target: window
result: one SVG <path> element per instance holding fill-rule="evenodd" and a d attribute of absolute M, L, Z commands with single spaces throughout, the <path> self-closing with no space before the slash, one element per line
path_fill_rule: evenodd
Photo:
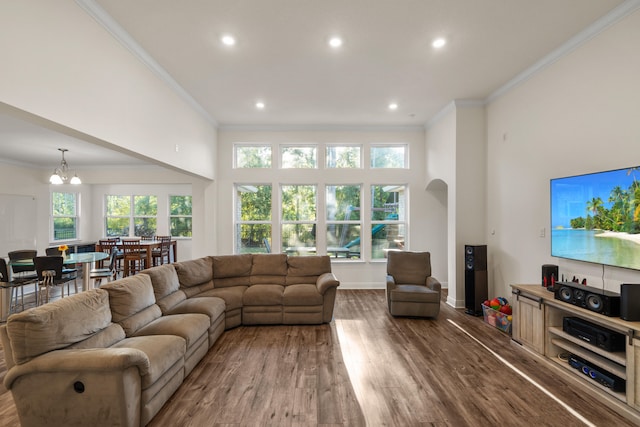
<path fill-rule="evenodd" d="M 135 236 L 155 236 L 157 227 L 157 196 L 145 195 L 147 196 L 133 196 L 134 208 L 134 218 L 133 216 Z"/>
<path fill-rule="evenodd" d="M 315 185 L 281 185 L 281 192 L 282 207 L 281 216 L 282 220 L 281 229 L 283 252 L 302 255 L 307 255 L 315 252 L 316 240 L 316 212 L 317 206 Z"/>
<path fill-rule="evenodd" d="M 107 195 L 106 198 L 106 237 L 129 236 L 131 209 L 131 196 Z"/>
<path fill-rule="evenodd" d="M 192 237 L 192 196 L 180 195 L 169 196 L 169 223 L 170 235 L 176 237 Z"/>
<path fill-rule="evenodd" d="M 138 196 L 106 195 L 106 235 L 110 237 L 113 236 L 129 236 L 132 227 L 134 231 L 134 236 L 155 236 L 157 227 L 157 196 L 148 195 L 142 196 Z"/>
<path fill-rule="evenodd" d="M 329 145 L 326 149 L 326 168 L 362 168 L 361 157 L 361 146 L 357 145 Z"/>
<path fill-rule="evenodd" d="M 326 205 L 326 224 L 327 254 L 337 257 L 345 257 L 351 259 L 356 258 L 360 258 L 361 230 L 361 207 L 360 203 L 361 197 L 361 185 L 327 185 L 325 197 Z"/>
<path fill-rule="evenodd" d="M 371 168 L 407 168 L 407 154 L 406 145 L 397 144 L 395 145 L 377 145 L 371 147 L 371 160 L 370 164 Z"/>
<path fill-rule="evenodd" d="M 270 168 L 272 165 L 272 151 L 270 145 L 235 145 L 235 168 Z"/>
<path fill-rule="evenodd" d="M 281 146 L 281 166 L 283 169 L 296 168 L 317 168 L 317 147 L 312 145 L 306 146 L 301 145 L 299 146 L 285 146 Z"/>
<path fill-rule="evenodd" d="M 385 258 L 385 252 L 390 249 L 405 249 L 406 225 L 406 185 L 373 185 L 371 188 L 371 231 L 372 240 L 371 249 L 371 259 L 381 259 Z"/>
<path fill-rule="evenodd" d="M 78 214 L 77 216 L 78 197 L 77 193 L 70 193 L 52 192 L 52 219 L 53 241 L 70 240 L 78 238 Z"/>
<path fill-rule="evenodd" d="M 236 215 L 235 220 L 236 226 L 236 253 L 260 253 L 271 252 L 271 241 L 272 227 L 271 223 L 272 199 L 272 189 L 271 185 L 248 184 L 236 184 Z"/>

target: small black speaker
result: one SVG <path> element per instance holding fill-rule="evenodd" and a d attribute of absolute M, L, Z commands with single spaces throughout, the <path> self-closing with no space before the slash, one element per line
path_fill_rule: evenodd
<path fill-rule="evenodd" d="M 620 318 L 629 321 L 640 321 L 640 284 L 620 284 Z"/>
<path fill-rule="evenodd" d="M 487 251 L 487 245 L 465 245 L 465 303 L 466 313 L 477 316 L 482 315 L 482 303 L 488 299 Z"/>
<path fill-rule="evenodd" d="M 546 289 L 550 291 L 554 291 L 555 284 L 558 279 L 559 270 L 557 265 L 545 264 L 542 267 L 542 286 L 546 288 Z"/>

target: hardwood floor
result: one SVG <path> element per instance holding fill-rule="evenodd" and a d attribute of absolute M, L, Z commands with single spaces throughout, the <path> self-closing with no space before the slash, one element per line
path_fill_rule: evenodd
<path fill-rule="evenodd" d="M 538 388 L 507 367 L 471 337 L 477 339 L 579 412 L 595 426 L 629 426 L 633 425 L 601 404 L 511 341 L 507 335 L 485 324 L 482 320 L 443 304 L 438 320 L 394 318 L 388 314 L 383 290 L 338 290 L 334 321 L 329 325 L 240 327 L 225 332 L 209 353 L 192 372 L 172 398 L 152 421 L 150 426 L 341 426 L 561 426 L 565 427 L 586 425 Z M 19 425 L 11 396 L 2 386 L 0 390 L 0 425 Z M 0 362 L 0 379 L 5 375 L 4 358 Z"/>

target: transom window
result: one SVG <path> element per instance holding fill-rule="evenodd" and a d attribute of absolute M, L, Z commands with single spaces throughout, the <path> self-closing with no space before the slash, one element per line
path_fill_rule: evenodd
<path fill-rule="evenodd" d="M 283 169 L 318 168 L 317 157 L 317 147 L 314 145 L 284 145 L 280 147 L 281 149 L 281 166 Z"/>
<path fill-rule="evenodd" d="M 362 168 L 361 153 L 361 145 L 328 145 L 326 148 L 326 168 Z"/>
<path fill-rule="evenodd" d="M 371 146 L 370 155 L 371 159 L 370 164 L 370 168 L 407 168 L 407 146 L 404 144 L 395 144 L 391 145 L 375 145 Z"/>
<path fill-rule="evenodd" d="M 235 168 L 272 168 L 272 150 L 270 145 L 263 144 L 265 145 L 235 145 Z"/>

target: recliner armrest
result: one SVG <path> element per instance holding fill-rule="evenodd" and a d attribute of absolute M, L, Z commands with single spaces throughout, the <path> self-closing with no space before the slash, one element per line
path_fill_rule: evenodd
<path fill-rule="evenodd" d="M 441 283 L 435 278 L 431 276 L 428 276 L 426 280 L 426 286 L 433 290 L 434 291 L 440 292 L 441 290 Z"/>
<path fill-rule="evenodd" d="M 333 287 L 338 287 L 340 283 L 332 272 L 328 272 L 330 273 L 325 273 L 319 276 L 317 280 L 316 285 L 320 294 L 324 295 L 327 290 Z"/>
<path fill-rule="evenodd" d="M 386 285 L 387 291 L 389 291 L 396 288 L 395 278 L 392 275 L 388 274 L 386 276 Z"/>
<path fill-rule="evenodd" d="M 77 377 L 80 371 L 123 371 L 131 367 L 137 367 L 141 376 L 148 375 L 150 366 L 148 357 L 140 350 L 132 348 L 100 348 L 98 349 L 88 349 L 56 350 L 39 356 L 25 363 L 15 366 L 8 371 L 4 379 L 4 384 L 7 389 L 11 389 L 13 382 L 22 376 L 34 373 L 68 373 L 72 377 Z"/>

